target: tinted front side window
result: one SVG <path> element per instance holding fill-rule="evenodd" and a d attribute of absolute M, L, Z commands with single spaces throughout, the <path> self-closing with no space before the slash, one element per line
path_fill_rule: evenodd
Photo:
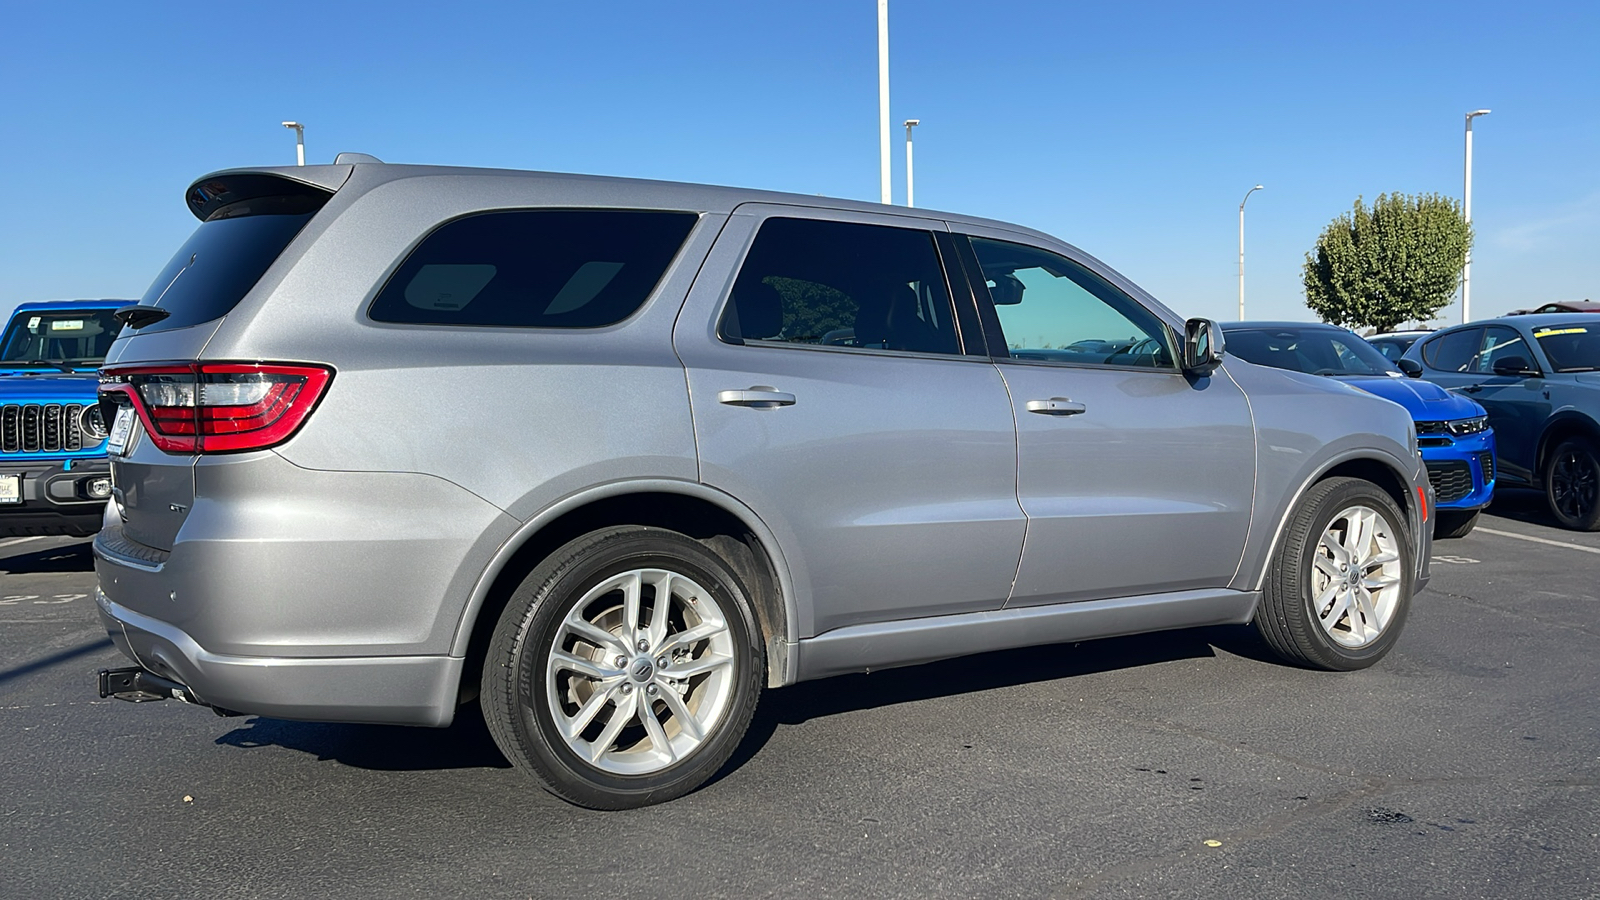
<path fill-rule="evenodd" d="M 371 305 L 370 316 L 376 321 L 419 324 L 588 328 L 615 324 L 639 309 L 657 285 L 699 217 L 695 214 L 628 210 L 525 210 L 479 214 L 449 222 L 428 236 L 405 261 Z"/>
<path fill-rule="evenodd" d="M 1165 328 L 1158 318 L 1122 292 L 1077 263 L 1053 253 L 1019 244 L 975 238 L 970 241 L 979 261 L 1012 358 L 1073 363 L 1171 368 L 1174 363 Z"/>
<path fill-rule="evenodd" d="M 50 311 L 38 310 L 17 312 L 0 341 L 0 361 L 7 363 L 62 363 L 82 366 L 101 363 L 121 327 L 113 318 L 111 309 Z"/>
<path fill-rule="evenodd" d="M 1478 351 L 1481 332 L 1480 328 L 1469 328 L 1461 331 L 1453 332 L 1431 340 L 1424 344 L 1421 354 L 1425 363 L 1432 368 L 1448 372 L 1465 372 Z"/>
<path fill-rule="evenodd" d="M 1501 360 L 1513 357 L 1519 357 L 1530 364 L 1534 356 L 1528 347 L 1522 335 L 1514 329 L 1504 326 L 1485 326 L 1481 347 L 1469 364 L 1469 371 L 1482 374 L 1492 374 L 1495 363 Z"/>
<path fill-rule="evenodd" d="M 949 293 L 932 233 L 920 230 L 817 220 L 772 218 L 762 225 L 738 276 L 722 326 L 724 336 L 752 340 L 948 354 L 960 353 Z"/>

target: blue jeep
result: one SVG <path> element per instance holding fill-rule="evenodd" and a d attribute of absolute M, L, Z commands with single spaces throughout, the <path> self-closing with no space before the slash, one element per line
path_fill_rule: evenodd
<path fill-rule="evenodd" d="M 17 307 L 0 338 L 0 536 L 37 535 L 91 535 L 99 529 L 111 486 L 105 443 L 107 428 L 97 404 L 98 368 L 121 326 L 113 317 L 113 311 L 132 302 L 123 300 L 27 302 Z"/>

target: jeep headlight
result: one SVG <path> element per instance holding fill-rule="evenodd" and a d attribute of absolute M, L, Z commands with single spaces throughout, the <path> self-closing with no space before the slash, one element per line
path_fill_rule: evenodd
<path fill-rule="evenodd" d="M 1484 432 L 1488 427 L 1488 420 L 1486 416 L 1480 416 L 1465 419 L 1455 420 L 1448 423 L 1449 430 L 1453 435 L 1462 436 Z"/>
<path fill-rule="evenodd" d="M 105 439 L 108 435 L 108 429 L 102 412 L 98 403 L 92 403 L 83 407 L 79 414 L 80 431 L 94 442 L 98 442 Z"/>

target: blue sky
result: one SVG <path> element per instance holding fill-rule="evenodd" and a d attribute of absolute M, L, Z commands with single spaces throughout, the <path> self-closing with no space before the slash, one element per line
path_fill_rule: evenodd
<path fill-rule="evenodd" d="M 1555 299 L 1600 298 L 1600 74 L 1594 55 L 1600 6 L 1592 3 L 1344 2 L 1339 4 L 891 0 L 892 120 L 917 117 L 917 205 L 1005 219 L 1049 231 L 1095 254 L 1184 314 L 1236 318 L 1237 205 L 1252 184 L 1266 185 L 1248 203 L 1247 297 L 1251 317 L 1307 319 L 1299 269 L 1318 232 L 1357 198 L 1387 191 L 1461 193 L 1463 113 L 1491 107 L 1475 126 L 1473 314 L 1477 318 Z M 309 161 L 356 149 L 390 161 L 545 169 L 753 186 L 860 199 L 878 199 L 875 0 L 612 3 L 7 4 L 0 87 L 8 133 L 0 145 L 0 312 L 21 300 L 139 295 L 196 223 L 181 204 L 182 189 L 206 171 L 242 165 L 293 163 L 293 137 L 281 120 L 305 121 Z M 902 129 L 895 128 L 895 202 L 904 200 Z"/>

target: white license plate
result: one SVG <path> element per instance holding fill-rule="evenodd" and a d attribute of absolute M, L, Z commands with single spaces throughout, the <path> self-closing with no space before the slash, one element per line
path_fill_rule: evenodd
<path fill-rule="evenodd" d="M 108 439 L 108 453 L 115 455 L 125 455 L 133 425 L 136 419 L 136 414 L 131 406 L 119 406 Z"/>
<path fill-rule="evenodd" d="M 21 475 L 12 474 L 0 476 L 0 504 L 11 504 L 20 503 L 22 499 L 21 492 Z"/>

